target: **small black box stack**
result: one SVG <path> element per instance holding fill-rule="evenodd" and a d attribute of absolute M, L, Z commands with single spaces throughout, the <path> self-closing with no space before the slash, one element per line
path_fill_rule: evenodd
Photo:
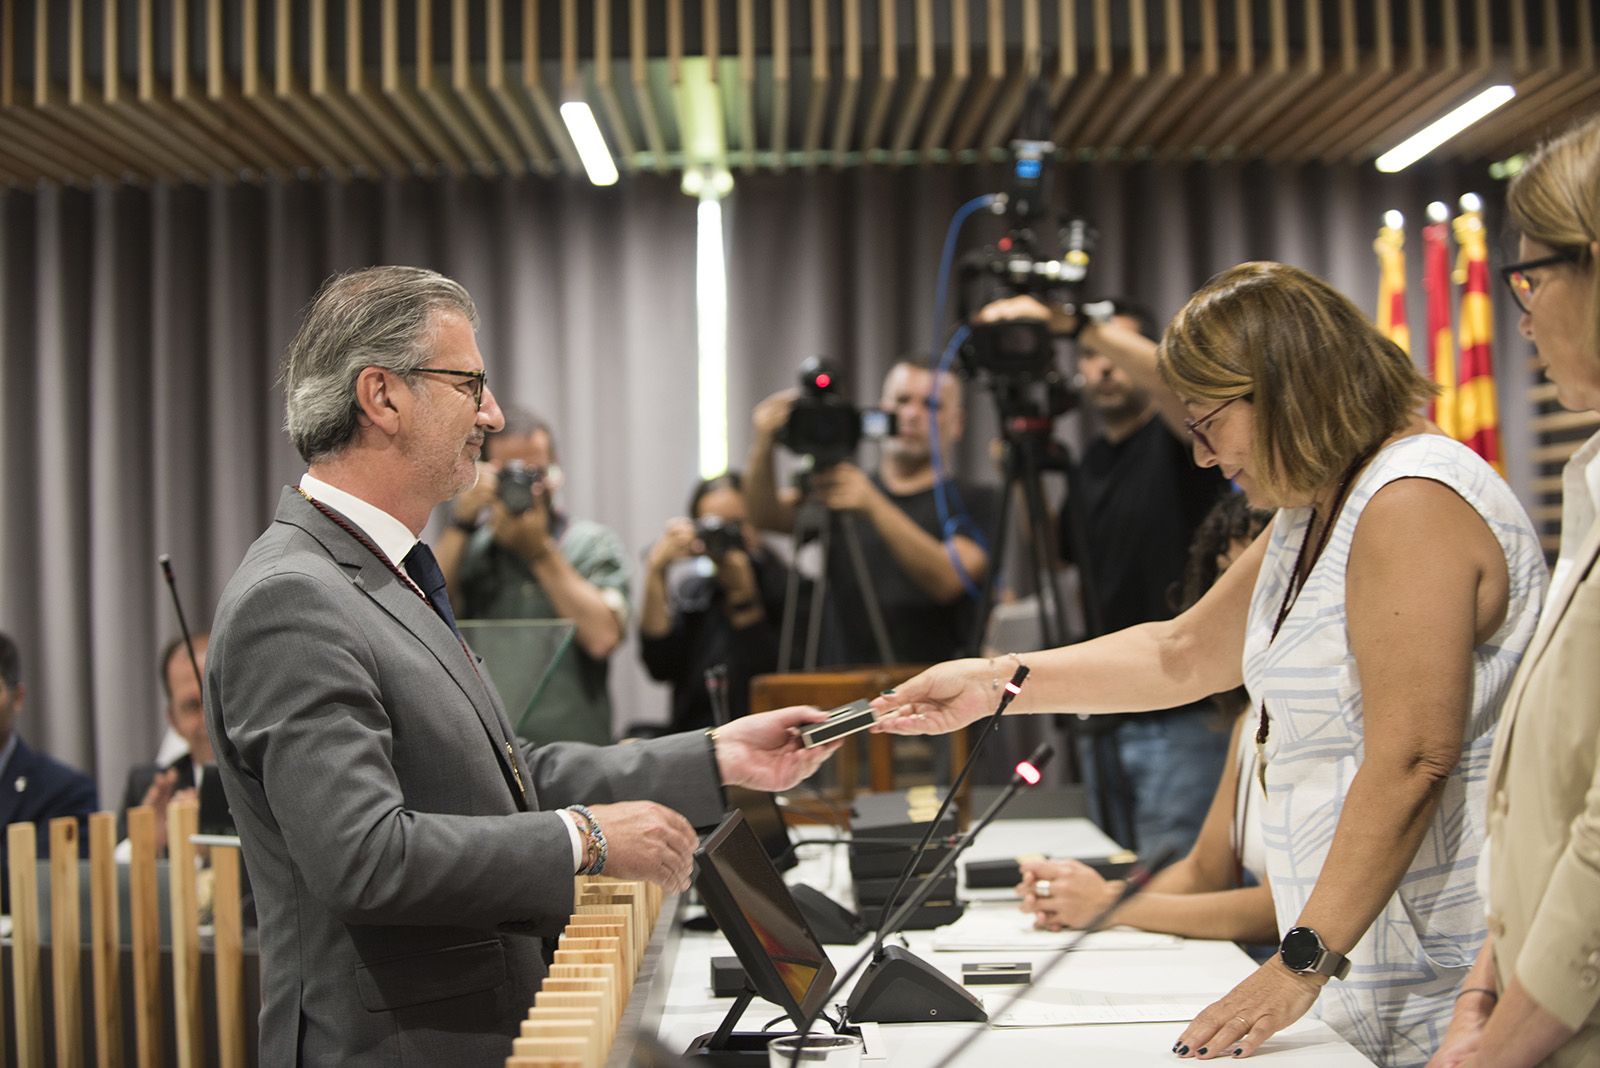
<path fill-rule="evenodd" d="M 881 920 L 884 903 L 921 836 L 925 834 L 943 796 L 932 786 L 921 786 L 902 791 L 858 795 L 853 802 L 850 860 L 857 910 L 865 924 L 875 929 Z M 913 913 L 905 929 L 926 930 L 956 921 L 965 909 L 956 896 L 957 879 L 954 868 L 940 879 L 926 901 Z M 957 829 L 954 811 L 946 813 L 913 871 L 915 876 L 926 876 L 946 855 Z M 913 877 L 900 897 L 902 902 L 920 885 L 920 879 Z"/>

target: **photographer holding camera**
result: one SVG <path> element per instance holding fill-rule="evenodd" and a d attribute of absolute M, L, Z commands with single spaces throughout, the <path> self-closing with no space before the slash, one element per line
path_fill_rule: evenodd
<path fill-rule="evenodd" d="M 897 661 L 908 663 L 934 662 L 964 650 L 973 629 L 977 600 L 972 594 L 987 572 L 988 552 L 982 543 L 993 534 L 999 503 L 996 489 L 950 478 L 939 486 L 930 435 L 937 432 L 940 455 L 950 458 L 962 435 L 964 412 L 960 382 L 952 375 L 940 376 L 937 400 L 933 393 L 935 374 L 924 359 L 905 357 L 894 364 L 884 381 L 880 405 L 895 416 L 896 429 L 882 441 L 878 473 L 870 476 L 851 460 L 820 456 L 810 473 L 806 492 L 829 509 L 829 522 L 837 525 L 843 512 L 864 517 L 868 522 L 857 524 L 862 553 Z M 793 533 L 803 495 L 800 489 L 777 487 L 773 451 L 802 394 L 790 388 L 764 399 L 753 412 L 754 435 L 748 468 L 747 499 L 751 519 L 758 528 Z M 825 562 L 828 578 L 828 633 L 833 640 L 824 657 L 833 665 L 881 662 L 862 591 L 846 553 L 833 550 Z M 950 529 L 940 515 L 938 496 L 965 504 L 965 517 L 952 505 Z"/>
<path fill-rule="evenodd" d="M 1022 294 L 989 303 L 973 317 L 979 322 L 1045 319 L 1052 334 L 1075 340 L 1079 390 L 1091 419 L 1085 450 L 1075 458 L 1072 482 L 1081 500 L 1067 503 L 1060 516 L 1059 541 L 1064 560 L 1085 571 L 1100 634 L 1142 623 L 1170 619 L 1175 613 L 1170 594 L 1183 576 L 1188 547 L 1205 516 L 1229 488 L 1218 469 L 1198 467 L 1193 460 L 1186 408 L 1157 374 L 1155 325 L 1148 313 L 1127 301 L 1107 300 L 1084 305 L 1084 314 Z M 1182 854 L 1193 845 L 1227 757 L 1229 726 L 1206 701 L 1192 705 L 1143 715 L 1090 717 L 1078 733 L 1091 814 L 1113 839 L 1152 858 L 1169 846 Z"/>
<path fill-rule="evenodd" d="M 763 545 L 747 519 L 742 477 L 732 471 L 699 482 L 691 494 L 687 517 L 674 517 L 648 552 L 639 627 L 641 657 L 652 678 L 672 684 L 672 715 L 668 733 L 716 726 L 716 705 L 721 702 L 731 720 L 749 711 L 749 683 L 754 676 L 775 670 L 778 657 L 778 622 L 783 608 L 786 570 L 779 558 Z M 708 672 L 716 672 L 716 695 L 708 685 Z"/>
<path fill-rule="evenodd" d="M 629 575 L 624 544 L 612 530 L 592 521 L 571 519 L 555 507 L 552 498 L 562 482 L 552 432 L 547 424 L 527 410 L 506 405 L 504 429 L 488 436 L 477 482 L 451 501 L 451 526 L 438 540 L 436 554 L 455 613 L 462 619 L 568 619 L 576 625 L 573 645 L 554 669 L 540 699 L 535 719 L 524 733 L 531 742 L 578 741 L 607 745 L 611 740 L 611 705 L 607 686 L 608 658 L 625 637 L 629 613 L 628 594 Z"/>

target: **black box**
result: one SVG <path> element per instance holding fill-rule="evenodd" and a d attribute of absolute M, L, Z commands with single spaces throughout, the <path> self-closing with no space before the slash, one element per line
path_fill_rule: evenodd
<path fill-rule="evenodd" d="M 897 881 L 894 877 L 857 881 L 853 884 L 858 910 L 881 906 Z M 957 880 L 953 871 L 941 877 L 929 895 L 930 900 L 954 900 L 957 892 Z M 902 894 L 902 901 L 921 887 L 921 879 L 909 879 Z"/>
<path fill-rule="evenodd" d="M 941 899 L 936 897 L 926 902 L 913 912 L 903 930 L 928 930 L 953 923 L 964 914 L 964 905 L 955 899 Z M 882 907 L 870 907 L 859 910 L 863 920 L 870 928 L 876 929 L 882 918 Z"/>

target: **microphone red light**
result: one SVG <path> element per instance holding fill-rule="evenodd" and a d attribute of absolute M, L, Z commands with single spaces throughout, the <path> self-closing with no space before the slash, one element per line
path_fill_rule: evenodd
<path fill-rule="evenodd" d="M 816 376 L 815 382 L 818 389 L 827 389 L 831 384 L 831 376 L 826 373 L 821 373 Z"/>
<path fill-rule="evenodd" d="M 1015 771 L 1020 778 L 1030 786 L 1038 784 L 1042 777 L 1041 772 L 1031 763 L 1025 760 L 1016 764 Z"/>

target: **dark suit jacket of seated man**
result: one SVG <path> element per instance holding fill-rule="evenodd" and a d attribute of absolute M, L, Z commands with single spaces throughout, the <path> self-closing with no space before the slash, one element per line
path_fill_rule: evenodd
<path fill-rule="evenodd" d="M 682 887 L 688 882 L 696 826 L 714 823 L 723 812 L 722 781 L 780 790 L 810 773 L 821 760 L 793 737 L 796 726 L 825 718 L 812 708 L 744 718 L 712 738 L 698 732 L 613 749 L 565 742 L 535 749 L 515 739 L 498 694 L 454 628 L 440 573 L 417 565 L 427 548 L 415 539 L 433 507 L 469 484 L 483 433 L 501 421 L 471 331 L 477 315 L 463 289 L 431 272 L 410 268 L 374 268 L 330 280 L 313 303 L 285 359 L 290 433 L 310 468 L 299 490 L 285 489 L 272 524 L 250 549 L 220 598 L 206 668 L 206 718 L 256 894 L 262 953 L 261 1065 L 502 1065 L 545 971 L 539 938 L 556 937 L 571 916 L 575 871 L 598 856 L 598 842 L 578 816 L 553 810 L 579 801 L 596 806 L 597 823 L 612 819 L 608 871 Z M 334 431 L 318 430 L 317 412 L 334 420 Z M 336 401 L 318 406 L 318 390 L 335 391 Z"/>

